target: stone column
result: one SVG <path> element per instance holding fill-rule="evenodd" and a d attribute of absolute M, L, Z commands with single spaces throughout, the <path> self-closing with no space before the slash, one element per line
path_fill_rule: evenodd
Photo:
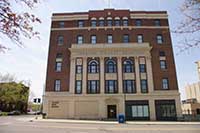
<path fill-rule="evenodd" d="M 181 103 L 180 96 L 180 92 L 177 97 L 176 95 L 175 102 L 176 109 L 177 115 L 177 117 L 181 117 L 182 115 Z"/>
<path fill-rule="evenodd" d="M 148 90 L 150 93 L 154 91 L 153 77 L 152 66 L 151 59 L 152 58 L 148 56 L 147 58 L 146 56 L 146 62 L 147 74 L 147 78 L 148 82 L 147 80 L 148 85 L 148 89 L 150 90 Z"/>
<path fill-rule="evenodd" d="M 105 86 L 104 75 L 104 57 L 100 57 L 100 93 L 104 94 L 105 90 Z"/>
<path fill-rule="evenodd" d="M 150 120 L 156 120 L 156 115 L 155 108 L 155 104 L 154 99 L 150 99 L 149 102 L 149 110 L 150 114 L 149 112 L 150 118 Z"/>
<path fill-rule="evenodd" d="M 122 64 L 121 57 L 118 57 L 117 60 L 117 64 L 118 72 L 117 70 L 118 74 L 118 93 L 121 94 L 123 93 L 123 89 L 122 78 Z"/>
<path fill-rule="evenodd" d="M 70 86 L 69 90 L 70 94 L 74 94 L 75 92 L 75 75 L 76 77 L 75 71 L 76 67 L 75 60 L 77 58 L 72 58 L 71 56 L 70 63 L 70 80 L 69 84 L 70 82 Z"/>
<path fill-rule="evenodd" d="M 136 91 L 137 93 L 141 93 L 141 88 L 140 81 L 140 77 L 139 64 L 139 57 L 135 57 L 134 60 L 135 58 L 135 71 L 136 79 L 135 77 L 136 81 Z"/>
<path fill-rule="evenodd" d="M 87 93 L 87 57 L 83 57 L 83 73 L 82 86 L 82 93 L 85 94 Z"/>

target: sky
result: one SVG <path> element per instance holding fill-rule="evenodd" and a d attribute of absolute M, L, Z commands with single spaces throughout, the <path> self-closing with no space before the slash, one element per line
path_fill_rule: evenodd
<path fill-rule="evenodd" d="M 46 76 L 47 59 L 48 53 L 49 41 L 51 18 L 52 13 L 65 12 L 76 12 L 92 10 L 102 10 L 106 8 L 125 9 L 129 9 L 135 11 L 158 11 L 163 10 L 168 12 L 169 18 L 170 29 L 174 29 L 181 22 L 182 18 L 180 10 L 180 7 L 184 0 L 110 0 L 110 5 L 108 0 L 55 0 L 41 0 L 40 4 L 35 8 L 31 11 L 35 14 L 42 20 L 42 24 L 34 26 L 40 33 L 40 39 L 34 38 L 30 40 L 28 39 L 23 39 L 25 46 L 21 48 L 17 46 L 7 39 L 1 36 L 0 39 L 0 43 L 6 44 L 12 49 L 4 53 L 0 53 L 0 73 L 6 74 L 7 73 L 14 74 L 18 80 L 27 80 L 32 82 L 30 88 L 33 95 L 34 93 L 34 97 L 42 97 Z M 177 46 L 181 45 L 181 40 L 184 40 L 184 36 L 182 36 L 175 34 L 171 34 L 176 66 L 179 89 L 181 93 L 181 98 L 185 100 L 185 95 L 184 86 L 198 81 L 197 68 L 195 62 L 200 59 L 200 55 L 199 52 L 200 48 L 192 49 L 186 52 L 177 55 L 179 49 Z M 19 7 L 18 7 L 20 9 L 24 9 Z"/>

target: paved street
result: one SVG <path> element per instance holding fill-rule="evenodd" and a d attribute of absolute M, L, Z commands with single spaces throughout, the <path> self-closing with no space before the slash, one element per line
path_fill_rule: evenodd
<path fill-rule="evenodd" d="M 35 121 L 31 122 L 30 120 L 33 119 L 33 116 L 9 116 L 7 117 L 0 117 L 0 133 L 105 133 L 109 132 L 124 133 L 136 133 L 134 132 L 141 133 L 192 133 L 200 133 L 200 123 L 199 125 L 195 124 L 189 124 L 185 125 L 177 124 L 162 125 L 156 124 L 151 125 L 149 124 L 145 125 L 141 125 L 137 124 L 138 125 L 130 124 L 108 124 L 103 123 L 99 124 L 83 123 L 73 123 L 55 122 Z"/>

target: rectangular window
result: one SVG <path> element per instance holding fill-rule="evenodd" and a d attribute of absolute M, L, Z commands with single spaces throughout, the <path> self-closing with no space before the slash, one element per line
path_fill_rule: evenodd
<path fill-rule="evenodd" d="M 76 65 L 76 74 L 81 74 L 82 72 L 82 65 Z"/>
<path fill-rule="evenodd" d="M 54 86 L 55 84 L 54 89 L 56 91 L 60 91 L 61 89 L 61 81 L 59 80 L 55 80 Z"/>
<path fill-rule="evenodd" d="M 83 37 L 84 36 L 81 35 L 77 36 L 77 44 L 83 44 Z"/>
<path fill-rule="evenodd" d="M 123 35 L 123 43 L 129 43 L 129 35 L 125 34 L 127 35 Z"/>
<path fill-rule="evenodd" d="M 165 52 L 164 51 L 160 51 L 159 54 L 159 56 L 163 57 L 164 55 L 165 57 Z"/>
<path fill-rule="evenodd" d="M 99 89 L 99 80 L 88 80 L 88 88 L 87 86 L 88 90 L 88 94 L 95 94 L 100 92 Z"/>
<path fill-rule="evenodd" d="M 96 27 L 96 20 L 92 20 L 91 22 L 91 26 L 94 27 Z"/>
<path fill-rule="evenodd" d="M 160 60 L 160 68 L 163 69 L 167 69 L 166 60 Z"/>
<path fill-rule="evenodd" d="M 146 73 L 146 64 L 139 64 L 139 67 L 140 73 Z"/>
<path fill-rule="evenodd" d="M 112 20 L 107 20 L 107 26 L 112 26 Z"/>
<path fill-rule="evenodd" d="M 145 81 L 143 78 L 141 81 L 141 92 L 143 93 L 147 93 L 148 91 L 148 87 L 146 78 Z"/>
<path fill-rule="evenodd" d="M 132 107 L 132 117 L 136 118 L 143 117 L 149 117 L 149 109 L 148 105 L 134 105 L 130 106 Z"/>
<path fill-rule="evenodd" d="M 123 88 L 124 92 L 125 93 L 135 93 L 136 92 L 135 81 L 133 80 L 124 80 L 123 82 L 123 86 L 124 90 Z"/>
<path fill-rule="evenodd" d="M 128 26 L 128 20 L 123 20 L 123 26 Z"/>
<path fill-rule="evenodd" d="M 64 37 L 62 36 L 58 36 L 57 41 L 58 46 L 59 45 L 63 45 L 64 43 Z"/>
<path fill-rule="evenodd" d="M 62 66 L 62 62 L 56 62 L 56 72 L 61 72 Z"/>
<path fill-rule="evenodd" d="M 105 92 L 108 93 L 117 93 L 117 81 L 115 80 L 106 80 L 106 85 L 105 83 L 106 87 L 105 86 L 106 90 Z"/>
<path fill-rule="evenodd" d="M 157 26 L 161 26 L 160 20 L 154 20 L 154 25 Z"/>
<path fill-rule="evenodd" d="M 137 35 L 137 42 L 139 43 L 143 43 L 143 35 Z"/>
<path fill-rule="evenodd" d="M 114 23 L 115 21 L 115 26 L 120 26 L 120 20 L 115 20 Z"/>
<path fill-rule="evenodd" d="M 113 40 L 112 35 L 107 35 L 107 43 L 111 44 L 112 42 L 113 44 Z"/>
<path fill-rule="evenodd" d="M 138 26 L 142 26 L 142 21 L 139 19 L 138 18 L 135 22 L 135 25 Z"/>
<path fill-rule="evenodd" d="M 75 87 L 75 93 L 77 94 L 81 94 L 82 92 L 82 81 L 80 80 L 76 80 Z"/>
<path fill-rule="evenodd" d="M 99 26 L 103 27 L 104 25 L 104 20 L 99 20 Z"/>
<path fill-rule="evenodd" d="M 84 27 L 84 21 L 80 20 L 78 22 L 78 27 Z"/>
<path fill-rule="evenodd" d="M 59 22 L 59 28 L 64 28 L 65 24 L 64 22 Z"/>
<path fill-rule="evenodd" d="M 55 68 L 56 72 L 61 72 L 62 66 L 62 53 L 57 53 L 56 57 L 56 61 Z"/>
<path fill-rule="evenodd" d="M 163 43 L 163 39 L 162 35 L 157 35 L 157 39 L 156 37 L 157 41 L 158 42 L 156 43 L 161 44 Z"/>
<path fill-rule="evenodd" d="M 162 81 L 162 89 L 169 89 L 169 87 L 168 78 L 163 78 Z"/>
<path fill-rule="evenodd" d="M 96 35 L 92 35 L 91 38 L 91 44 L 96 44 Z"/>

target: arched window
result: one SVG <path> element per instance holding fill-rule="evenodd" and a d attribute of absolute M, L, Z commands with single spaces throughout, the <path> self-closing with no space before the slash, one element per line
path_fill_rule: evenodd
<path fill-rule="evenodd" d="M 106 73 L 115 73 L 116 71 L 116 62 L 113 60 L 108 60 L 106 63 Z"/>
<path fill-rule="evenodd" d="M 130 73 L 134 71 L 133 66 L 133 61 L 129 60 L 125 60 L 123 63 L 123 72 L 126 73 Z"/>
<path fill-rule="evenodd" d="M 93 60 L 89 62 L 88 65 L 88 73 L 98 73 L 99 71 L 98 62 L 94 60 Z"/>

